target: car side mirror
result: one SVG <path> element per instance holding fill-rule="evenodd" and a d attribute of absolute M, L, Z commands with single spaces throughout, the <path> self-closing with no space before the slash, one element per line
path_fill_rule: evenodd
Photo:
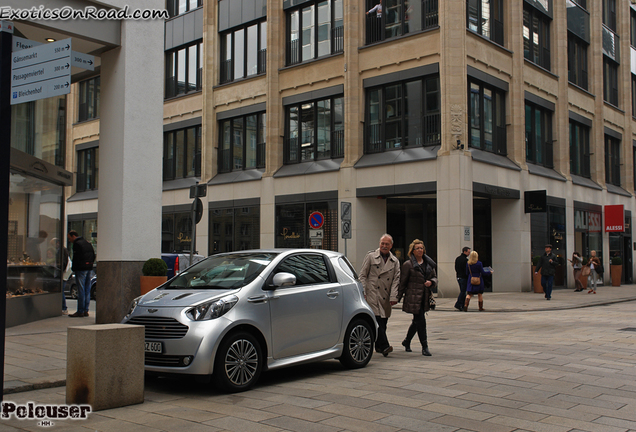
<path fill-rule="evenodd" d="M 285 272 L 281 272 L 274 275 L 272 282 L 273 287 L 277 287 L 292 286 L 296 284 L 296 278 L 293 274 Z"/>

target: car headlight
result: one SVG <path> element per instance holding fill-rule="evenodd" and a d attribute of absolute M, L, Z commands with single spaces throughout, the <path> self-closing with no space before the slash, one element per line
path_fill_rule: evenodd
<path fill-rule="evenodd" d="M 130 305 L 129 310 L 125 318 L 129 318 L 137 306 L 143 296 L 139 296 L 132 301 Z"/>
<path fill-rule="evenodd" d="M 201 304 L 187 311 L 186 314 L 192 321 L 201 321 L 215 319 L 227 313 L 238 301 L 238 296 L 232 295 L 217 300 Z"/>

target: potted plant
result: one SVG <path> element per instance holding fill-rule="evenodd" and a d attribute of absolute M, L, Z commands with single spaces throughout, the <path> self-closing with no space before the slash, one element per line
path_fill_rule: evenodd
<path fill-rule="evenodd" d="M 619 257 L 612 257 L 611 260 L 611 264 L 610 271 L 612 286 L 621 286 L 622 266 L 622 259 Z"/>
<path fill-rule="evenodd" d="M 535 293 L 544 293 L 543 288 L 541 284 L 541 273 L 535 274 L 536 270 L 536 268 L 539 264 L 539 262 L 541 258 L 541 256 L 534 256 L 532 259 L 532 266 L 533 284 L 533 288 Z"/>
<path fill-rule="evenodd" d="M 167 265 L 161 258 L 149 258 L 144 264 L 142 270 L 143 276 L 140 277 L 140 292 L 142 296 L 167 281 Z"/>

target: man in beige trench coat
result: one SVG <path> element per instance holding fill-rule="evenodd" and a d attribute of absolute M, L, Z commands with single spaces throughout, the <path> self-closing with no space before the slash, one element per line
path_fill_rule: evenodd
<path fill-rule="evenodd" d="M 370 251 L 364 259 L 359 276 L 364 289 L 365 298 L 374 312 L 379 327 L 375 347 L 376 351 L 381 353 L 386 357 L 394 348 L 389 344 L 386 332 L 388 319 L 391 315 L 392 305 L 397 304 L 397 295 L 400 278 L 400 261 L 390 252 L 394 242 L 390 234 L 383 234 L 380 240 L 380 247 L 374 251 Z"/>

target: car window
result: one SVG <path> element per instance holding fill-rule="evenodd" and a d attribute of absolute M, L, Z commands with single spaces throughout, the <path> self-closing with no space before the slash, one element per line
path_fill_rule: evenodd
<path fill-rule="evenodd" d="M 293 274 L 296 278 L 296 286 L 301 285 L 324 283 L 330 282 L 329 272 L 325 261 L 321 255 L 313 254 L 303 254 L 289 257 L 284 260 L 277 269 L 277 273 L 286 272 Z"/>
<path fill-rule="evenodd" d="M 345 272 L 347 274 L 352 278 L 358 280 L 358 276 L 355 270 L 347 258 L 341 256 L 338 260 L 340 266 Z"/>

